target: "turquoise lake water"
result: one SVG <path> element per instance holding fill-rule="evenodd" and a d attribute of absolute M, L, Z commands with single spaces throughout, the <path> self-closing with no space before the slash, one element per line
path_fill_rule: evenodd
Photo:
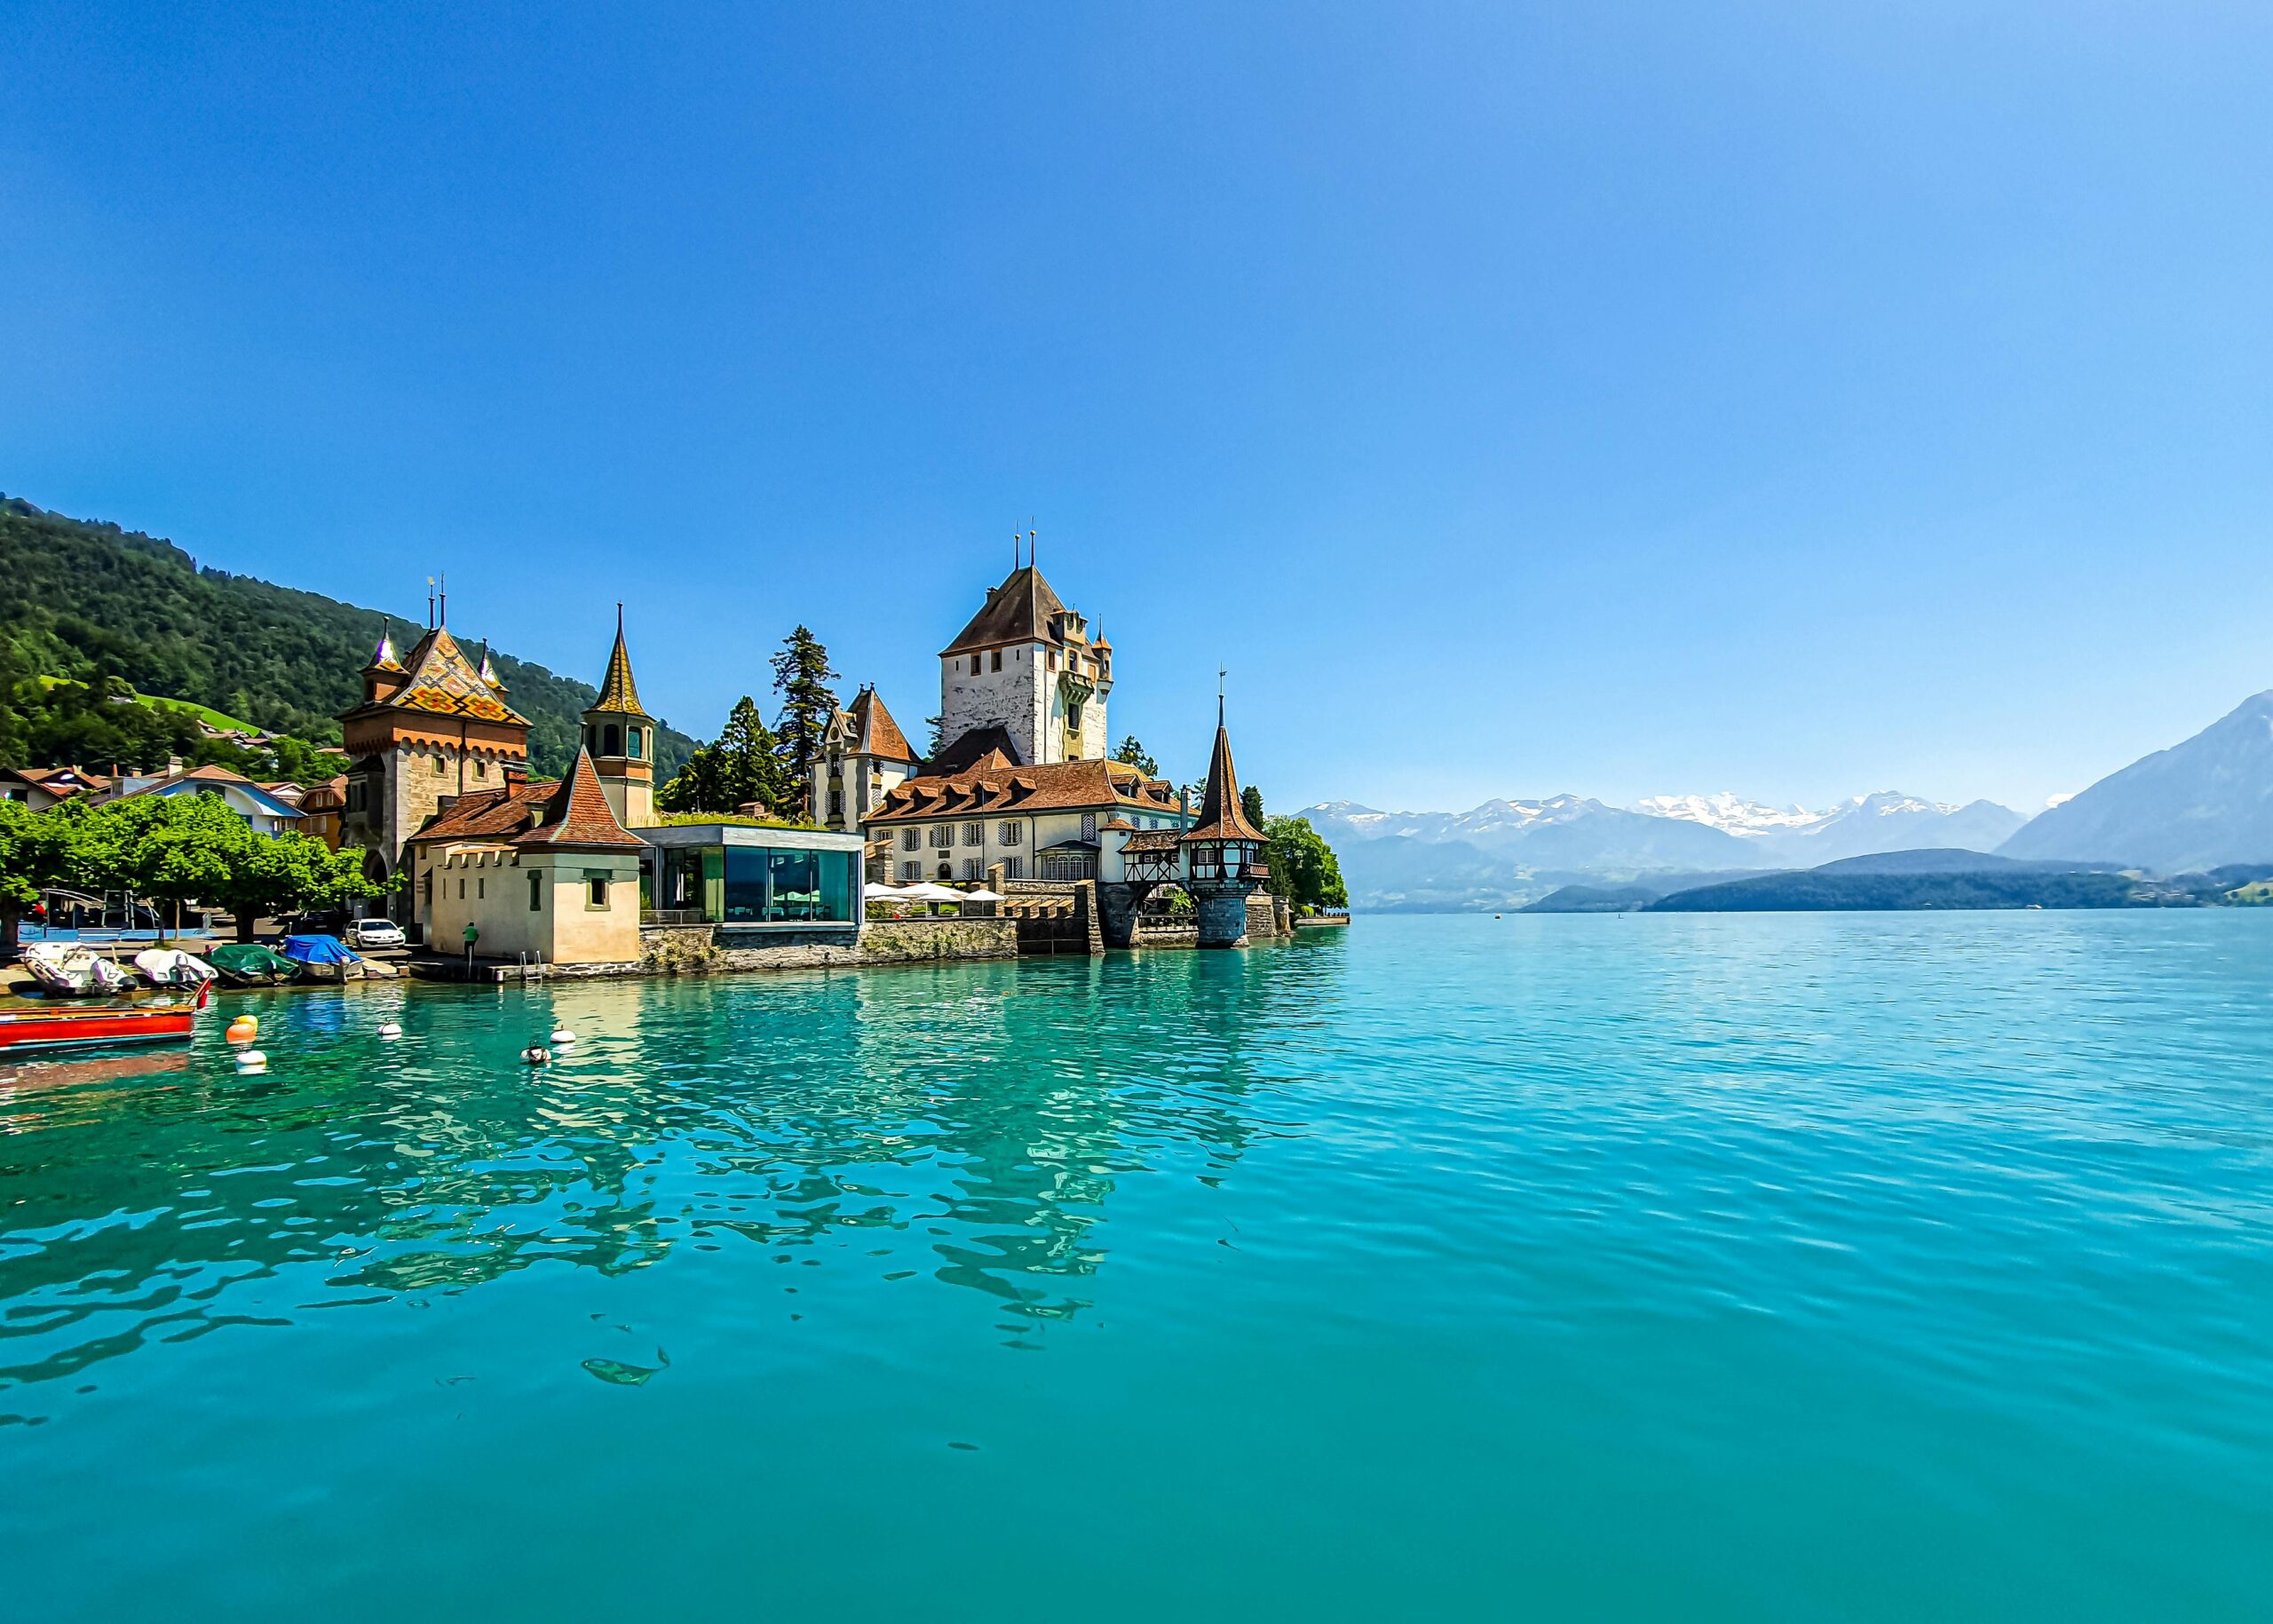
<path fill-rule="evenodd" d="M 2174 913 L 1366 919 L 1347 931 L 1251 951 L 497 991 L 422 987 L 250 995 L 273 1071 L 240 1079 L 215 1027 L 186 1055 L 21 1067 L 0 1089 L 0 1614 L 29 1620 L 767 1619 L 2263 1619 L 2273 1590 L 2273 913 Z M 533 1073 L 515 1055 L 558 1021 L 582 1035 L 568 1058 Z"/>

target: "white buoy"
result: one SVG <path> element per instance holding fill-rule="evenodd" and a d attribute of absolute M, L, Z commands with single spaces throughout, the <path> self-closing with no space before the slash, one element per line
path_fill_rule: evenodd
<path fill-rule="evenodd" d="M 551 1061 L 552 1056 L 549 1050 L 540 1045 L 532 1045 L 523 1050 L 521 1058 L 525 1063 L 533 1066 L 544 1065 Z"/>
<path fill-rule="evenodd" d="M 247 1049 L 239 1051 L 234 1058 L 240 1071 L 265 1070 L 267 1058 L 264 1051 L 255 1049 Z"/>
<path fill-rule="evenodd" d="M 576 1041 L 576 1034 L 571 1030 L 564 1026 L 555 1029 L 550 1035 L 550 1042 L 555 1045 L 565 1046 L 574 1044 Z"/>
<path fill-rule="evenodd" d="M 376 1036 L 383 1041 L 390 1041 L 399 1039 L 402 1036 L 402 1029 L 400 1024 L 392 1022 L 381 1024 L 377 1030 Z"/>

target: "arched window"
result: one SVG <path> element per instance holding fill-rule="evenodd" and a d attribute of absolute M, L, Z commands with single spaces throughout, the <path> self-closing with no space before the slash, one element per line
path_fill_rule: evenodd
<path fill-rule="evenodd" d="M 621 730 L 616 724 L 606 724 L 602 731 L 603 742 L 599 754 L 609 757 L 618 757 L 621 752 Z"/>
<path fill-rule="evenodd" d="M 643 730 L 636 725 L 628 729 L 629 755 L 630 758 L 637 759 L 642 758 L 644 743 Z"/>

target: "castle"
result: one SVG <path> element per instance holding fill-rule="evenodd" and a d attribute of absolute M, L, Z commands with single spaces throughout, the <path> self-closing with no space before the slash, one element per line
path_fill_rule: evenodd
<path fill-rule="evenodd" d="M 504 685 L 486 651 L 477 667 L 446 628 L 447 599 L 440 599 L 426 632 L 406 657 L 398 656 L 392 633 L 384 633 L 361 670 L 363 701 L 339 717 L 349 764 L 340 815 L 340 844 L 364 847 L 367 877 L 384 883 L 404 871 L 413 841 L 449 804 L 487 790 L 527 793 L 530 722 L 506 703 Z M 582 718 L 589 770 L 617 824 L 625 829 L 652 825 L 654 723 L 640 706 L 624 641 L 620 605 L 617 629 L 601 693 Z M 399 922 L 411 924 L 421 912 L 416 885 L 405 885 L 393 891 L 387 908 Z"/>
<path fill-rule="evenodd" d="M 1113 685 L 1112 646 L 1079 613 L 1067 607 L 1028 557 L 999 585 L 987 590 L 984 604 L 941 654 L 938 748 L 928 761 L 919 757 L 872 686 L 866 686 L 828 731 L 813 770 L 811 803 L 815 820 L 828 828 L 863 828 L 891 793 L 920 772 L 939 777 L 957 775 L 994 759 L 1023 769 L 1105 760 L 1108 749 L 1107 700 Z"/>

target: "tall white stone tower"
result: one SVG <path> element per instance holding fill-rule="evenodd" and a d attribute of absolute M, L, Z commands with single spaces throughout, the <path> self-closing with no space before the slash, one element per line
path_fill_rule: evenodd
<path fill-rule="evenodd" d="M 1109 749 L 1105 702 L 1112 685 L 1111 646 L 1100 636 L 1092 638 L 1085 617 L 1066 607 L 1030 561 L 987 592 L 986 604 L 941 655 L 942 752 L 932 771 L 954 771 L 996 748 L 1024 765 L 1105 757 Z"/>

